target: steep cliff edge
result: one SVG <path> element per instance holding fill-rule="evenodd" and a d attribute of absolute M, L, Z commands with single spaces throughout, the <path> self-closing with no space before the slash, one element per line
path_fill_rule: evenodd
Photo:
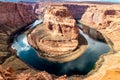
<path fill-rule="evenodd" d="M 86 9 L 85 13 L 83 14 L 80 20 L 81 23 L 91 27 L 92 28 L 96 29 L 100 31 L 102 32 L 100 33 L 106 34 L 106 37 L 107 35 L 110 40 L 111 38 L 111 42 L 112 41 L 114 45 L 113 46 L 116 51 L 119 51 L 120 49 L 120 44 L 119 39 L 120 39 L 118 34 L 120 30 L 120 23 L 119 25 L 120 21 L 120 5 L 118 4 L 111 4 L 109 5 L 103 4 L 99 5 L 101 4 L 95 4 Z"/>
<path fill-rule="evenodd" d="M 11 35 L 11 34 L 24 26 L 28 25 L 29 24 L 35 20 L 35 17 L 32 5 L 19 3 L 14 3 L 4 2 L 0 2 L 0 39 L 1 37 L 0 42 L 1 45 L 0 50 L 2 50 L 6 49 L 6 45 L 5 47 L 6 43 L 7 45 L 8 44 L 6 40 L 8 40 L 8 39 Z M 4 46 L 5 48 L 2 49 L 2 44 L 5 44 Z"/>
<path fill-rule="evenodd" d="M 13 67 L 13 65 L 14 65 L 14 66 L 14 70 L 23 71 L 27 69 L 28 69 L 30 68 L 26 66 L 28 65 L 26 65 L 20 60 L 15 57 L 17 56 L 12 56 L 12 53 L 8 52 L 8 48 L 9 42 L 10 37 L 14 37 L 10 35 L 12 35 L 12 34 L 21 28 L 29 24 L 35 20 L 36 18 L 34 14 L 33 8 L 32 5 L 19 3 L 2 2 L 1 2 L 0 3 L 0 63 L 1 65 L 2 63 L 5 68 L 9 66 L 12 67 Z M 17 65 L 15 65 L 13 64 L 17 63 L 15 64 Z"/>
<path fill-rule="evenodd" d="M 35 20 L 35 17 L 32 5 L 19 3 L 10 3 L 0 2 L 0 39 L 1 37 L 0 42 L 0 50 L 2 51 L 6 51 L 8 43 L 9 37 L 10 39 L 11 34 L 24 26 L 28 25 L 29 24 Z"/>

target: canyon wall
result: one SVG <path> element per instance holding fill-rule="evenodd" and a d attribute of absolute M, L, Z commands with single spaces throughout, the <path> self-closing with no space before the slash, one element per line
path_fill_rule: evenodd
<path fill-rule="evenodd" d="M 9 41 L 10 37 L 13 37 L 12 34 L 21 28 L 29 24 L 35 20 L 36 18 L 34 14 L 33 6 L 28 4 L 18 3 L 2 2 L 0 2 L 0 64 L 3 64 L 4 67 L 9 67 L 7 66 L 14 67 L 14 70 L 20 72 L 20 71 L 24 71 L 30 68 L 20 60 L 17 58 L 15 57 L 17 56 L 10 56 L 12 55 L 9 51 L 8 53 L 8 49 Z"/>
<path fill-rule="evenodd" d="M 120 5 L 118 4 L 91 4 L 89 5 L 88 3 L 89 6 L 86 10 L 84 14 L 82 16 L 80 20 L 81 23 L 85 25 L 91 27 L 89 28 L 95 29 L 100 32 L 108 38 L 110 39 L 108 41 L 109 43 L 112 47 L 114 51 L 110 53 L 115 53 L 113 54 L 109 54 L 104 56 L 99 59 L 99 61 L 103 61 L 102 62 L 100 65 L 98 61 L 96 64 L 100 66 L 99 67 L 96 72 L 95 72 L 91 75 L 86 78 L 82 79 L 85 80 L 94 80 L 92 79 L 99 80 L 119 80 L 120 78 L 120 66 L 119 68 L 120 64 L 120 40 L 119 42 L 120 38 L 120 34 L 119 36 L 120 28 Z"/>
<path fill-rule="evenodd" d="M 119 51 L 120 49 L 120 44 L 119 40 L 120 38 L 118 34 L 119 34 L 120 28 L 120 5 L 116 4 L 117 5 L 113 4 L 109 5 L 103 4 L 99 5 L 101 4 L 98 5 L 94 4 L 94 6 L 89 7 L 86 11 L 82 16 L 80 20 L 81 23 L 86 25 L 97 30 L 101 31 L 101 33 L 106 34 L 107 37 L 113 42 L 113 46 L 116 51 Z"/>
<path fill-rule="evenodd" d="M 100 58 L 104 61 L 101 66 L 96 72 L 91 75 L 84 78 L 84 80 L 94 80 L 92 79 L 101 80 L 109 80 L 110 77 L 111 79 L 112 80 L 120 80 L 120 76 L 119 78 L 120 72 L 120 50 L 120 34 L 119 36 L 120 28 L 120 6 L 119 4 L 108 4 L 84 3 L 69 3 L 71 4 L 66 3 L 61 5 L 67 6 L 70 11 L 71 12 L 72 12 L 73 17 L 80 20 L 81 23 L 95 29 L 99 31 L 103 34 L 108 37 L 113 44 L 113 49 L 115 50 L 114 54 L 109 55 L 105 56 L 102 58 Z M 33 6 L 27 4 L 15 3 L 6 3 L 0 2 L 0 63 L 3 63 L 5 59 L 9 57 L 11 55 L 7 52 L 8 42 L 9 41 L 7 41 L 12 33 L 24 26 L 34 21 L 35 19 L 35 15 L 33 10 Z M 17 59 L 18 63 L 21 63 L 18 65 L 16 62 L 16 61 L 16 57 L 11 56 L 13 57 L 9 59 L 8 58 L 6 63 L 5 61 L 4 65 L 11 66 L 12 66 L 16 63 L 16 64 L 16 65 L 21 66 L 22 65 L 22 67 L 17 68 L 20 70 L 24 69 L 23 70 L 23 71 L 28 69 L 28 68 L 24 63 Z M 72 79 L 76 80 L 76 79 L 80 80 L 81 78 L 78 76 L 74 77 L 70 77 L 67 79 Z M 36 9 L 36 14 L 41 15 L 40 9 Z M 11 65 L 7 64 L 9 63 L 10 60 L 11 61 L 10 63 Z M 13 61 L 15 62 L 12 63 L 12 60 Z M 25 66 L 24 68 L 23 66 L 24 64 Z M 29 72 L 32 70 L 28 71 Z M 17 70 L 16 68 L 15 70 Z M 43 10 L 44 12 L 44 9 Z"/>
<path fill-rule="evenodd" d="M 82 23 L 87 25 L 93 28 L 100 29 L 104 29 L 109 28 L 107 29 L 114 30 L 118 28 L 119 27 L 114 28 L 116 27 L 114 26 L 119 26 L 120 14 L 120 5 L 116 5 L 115 4 L 111 5 L 98 5 L 90 6 L 82 16 L 81 21 Z"/>
<path fill-rule="evenodd" d="M 6 2 L 8 3 L 0 2 L 0 49 L 1 51 L 5 51 L 6 48 L 7 50 L 7 43 L 8 45 L 7 41 L 9 37 L 10 37 L 12 33 L 21 28 L 24 26 L 28 25 L 29 24 L 35 20 L 35 17 L 32 5 L 19 3 L 12 3 Z"/>

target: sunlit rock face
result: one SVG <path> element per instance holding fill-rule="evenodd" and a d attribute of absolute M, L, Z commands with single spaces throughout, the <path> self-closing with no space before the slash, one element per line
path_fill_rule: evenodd
<path fill-rule="evenodd" d="M 100 31 L 102 32 L 100 33 L 106 34 L 106 35 L 113 43 L 113 45 L 114 49 L 118 51 L 119 49 L 120 51 L 120 44 L 119 40 L 120 38 L 118 34 L 119 34 L 120 30 L 120 5 L 118 4 L 94 4 L 94 7 L 93 5 L 88 8 L 87 8 L 86 12 L 82 15 L 81 21 L 80 19 L 81 23 L 82 23 L 91 27 L 92 28 L 96 29 Z"/>
<path fill-rule="evenodd" d="M 39 49 L 47 53 L 42 54 L 42 55 L 51 57 L 56 58 L 65 56 L 70 55 L 72 51 L 76 50 L 79 44 L 78 40 L 79 38 L 79 33 L 77 25 L 76 27 L 76 23 L 75 21 L 71 15 L 71 14 L 67 8 L 67 7 L 62 6 L 58 5 L 51 5 L 51 7 L 50 5 L 46 11 L 45 10 L 44 20 L 42 25 L 38 25 L 28 36 L 28 41 L 30 44 L 31 45 L 37 49 Z M 54 61 L 60 61 L 55 59 L 52 61 L 56 60 Z M 64 60 L 67 61 L 69 60 Z M 71 59 L 70 57 L 69 59 Z M 78 54 L 77 55 L 78 57 Z"/>
<path fill-rule="evenodd" d="M 48 28 L 52 33 L 52 34 L 57 35 L 64 36 L 62 37 L 69 39 L 67 40 L 72 39 L 77 39 L 78 35 L 78 28 L 76 27 L 76 23 L 72 16 L 70 12 L 67 8 L 67 7 L 62 6 L 58 5 L 59 6 L 52 6 L 54 5 L 50 6 L 48 10 L 46 10 L 44 17 L 44 23 L 48 25 L 47 29 Z M 72 33 L 71 34 L 71 35 L 68 34 Z"/>
<path fill-rule="evenodd" d="M 115 51 L 116 52 L 112 52 L 115 53 L 110 55 L 109 54 L 99 59 L 101 59 L 104 61 L 101 63 L 101 67 L 97 68 L 99 69 L 91 75 L 84 79 L 85 80 L 91 80 L 95 79 L 100 80 L 98 79 L 103 80 L 118 80 L 120 79 L 119 75 L 120 77 L 119 71 L 120 73 L 119 69 L 120 70 L 119 64 L 120 62 L 119 63 L 120 53 L 120 34 L 119 36 L 120 28 L 120 23 L 119 25 L 120 17 L 120 5 L 118 4 L 94 4 L 94 6 L 89 7 L 83 15 L 82 14 L 81 23 L 82 23 L 86 25 L 89 25 L 90 27 L 100 31 L 103 34 L 108 37 L 111 41 L 112 46 Z"/>
<path fill-rule="evenodd" d="M 108 5 L 103 4 L 105 5 L 100 6 L 102 5 L 98 5 L 90 6 L 82 16 L 81 21 L 83 23 L 87 25 L 89 25 L 94 28 L 99 29 L 104 29 L 109 28 L 110 30 L 114 30 L 118 28 L 119 27 L 115 27 L 115 26 L 119 26 L 118 22 L 119 24 L 120 14 L 120 5 L 117 5 L 113 4 L 112 6 Z"/>

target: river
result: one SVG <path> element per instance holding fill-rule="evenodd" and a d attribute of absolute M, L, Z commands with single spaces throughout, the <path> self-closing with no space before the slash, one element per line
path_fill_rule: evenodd
<path fill-rule="evenodd" d="M 88 35 L 84 33 L 80 30 L 80 34 L 82 34 L 84 36 L 88 43 L 88 47 L 87 48 L 81 56 L 80 56 L 76 59 L 72 61 L 62 63 L 56 62 L 47 61 L 46 59 L 40 58 L 35 49 L 28 44 L 27 38 L 25 34 L 24 33 L 17 35 L 18 36 L 14 38 L 14 43 L 13 41 L 12 48 L 16 50 L 17 50 L 17 55 L 20 59 L 33 68 L 37 70 L 44 71 L 44 70 L 48 72 L 59 76 L 60 75 L 65 75 L 63 74 L 71 75 L 75 74 L 84 75 L 88 73 L 88 72 L 94 68 L 96 62 L 102 54 L 106 53 L 110 51 L 110 48 L 106 43 L 99 41 L 93 39 Z M 36 24 L 34 21 L 34 26 L 32 26 L 32 28 L 38 24 L 42 23 L 42 20 L 40 23 L 39 20 Z"/>

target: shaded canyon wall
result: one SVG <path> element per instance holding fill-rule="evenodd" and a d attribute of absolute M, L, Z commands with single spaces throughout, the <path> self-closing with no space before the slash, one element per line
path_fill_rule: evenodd
<path fill-rule="evenodd" d="M 13 55 L 9 52 L 8 51 L 8 47 L 9 43 L 8 43 L 11 36 L 14 32 L 27 25 L 34 21 L 36 18 L 34 14 L 33 6 L 28 4 L 18 3 L 2 2 L 0 2 L 0 64 L 1 64 L 5 67 L 13 67 L 13 70 L 15 70 L 15 72 L 19 72 L 27 70 L 28 72 L 29 67 L 20 60 L 17 58 L 15 57 L 17 56 L 11 56 Z"/>

